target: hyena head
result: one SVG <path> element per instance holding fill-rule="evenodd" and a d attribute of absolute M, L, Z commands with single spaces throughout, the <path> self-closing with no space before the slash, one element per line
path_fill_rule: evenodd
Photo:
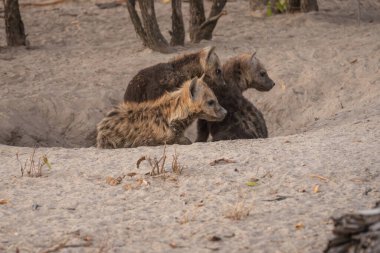
<path fill-rule="evenodd" d="M 204 48 L 199 52 L 200 56 L 200 63 L 202 67 L 203 71 L 205 75 L 204 80 L 207 84 L 215 84 L 219 86 L 221 86 L 226 85 L 226 84 L 223 77 L 222 68 L 219 58 L 215 52 L 215 48 L 216 47 L 213 46 Z"/>
<path fill-rule="evenodd" d="M 188 95 L 192 109 L 189 109 L 193 112 L 197 114 L 198 118 L 203 119 L 209 121 L 219 121 L 223 120 L 227 113 L 227 112 L 219 103 L 214 93 L 207 85 L 202 79 L 206 76 L 204 75 L 200 78 L 195 77 L 191 80 L 186 87 L 187 87 L 188 91 Z"/>
<path fill-rule="evenodd" d="M 241 90 L 245 90 L 249 88 L 253 88 L 262 91 L 268 91 L 273 88 L 275 84 L 273 80 L 269 77 L 267 72 L 265 68 L 256 56 L 256 52 L 251 54 L 243 54 L 238 56 L 240 59 L 240 64 L 237 64 L 237 72 L 240 77 L 239 84 Z"/>

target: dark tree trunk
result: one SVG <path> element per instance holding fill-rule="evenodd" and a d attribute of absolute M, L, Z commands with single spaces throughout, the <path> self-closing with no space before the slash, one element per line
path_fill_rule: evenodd
<path fill-rule="evenodd" d="M 142 23 L 137 12 L 135 8 L 136 0 L 127 0 L 127 7 L 133 24 L 136 32 L 138 34 L 144 45 L 150 48 L 155 51 L 158 51 L 164 53 L 169 53 L 173 52 L 172 48 L 171 48 L 166 40 L 161 33 L 159 28 L 155 14 L 154 4 L 154 0 L 138 0 L 139 6 L 141 11 Z"/>
<path fill-rule="evenodd" d="M 6 37 L 7 45 L 10 46 L 25 46 L 27 42 L 23 24 L 20 13 L 19 8 L 18 0 L 3 0 L 4 4 L 4 17 L 5 21 Z"/>
<path fill-rule="evenodd" d="M 182 9 L 182 0 L 172 0 L 172 31 L 170 32 L 171 38 L 170 45 L 174 46 L 179 45 L 184 45 L 185 37 L 185 32 L 183 19 L 182 12 L 181 7 Z"/>
<path fill-rule="evenodd" d="M 298 11 L 300 11 L 300 0 L 288 0 L 288 11 L 292 13 Z"/>
<path fill-rule="evenodd" d="M 201 24 L 205 22 L 205 16 L 204 11 L 203 0 L 190 0 L 190 21 L 189 30 L 190 40 L 195 43 L 198 39 L 196 37 L 199 32 L 199 28 Z"/>
<path fill-rule="evenodd" d="M 288 6 L 289 12 L 302 11 L 302 12 L 317 11 L 319 10 L 317 0 L 288 0 Z"/>
<path fill-rule="evenodd" d="M 211 40 L 213 31 L 215 28 L 218 20 L 221 16 L 226 14 L 226 12 L 222 12 L 224 7 L 225 7 L 227 0 L 214 0 L 213 3 L 208 19 L 208 23 L 207 23 L 202 27 L 201 27 L 204 31 L 206 41 L 207 40 Z"/>
<path fill-rule="evenodd" d="M 319 10 L 317 0 L 301 0 L 300 8 L 302 12 L 318 11 Z"/>
<path fill-rule="evenodd" d="M 136 32 L 142 41 L 144 46 L 148 46 L 146 40 L 147 40 L 146 37 L 147 36 L 142 26 L 141 21 L 137 13 L 135 8 L 136 2 L 135 0 L 127 0 L 126 2 L 128 11 L 129 13 Z"/>
<path fill-rule="evenodd" d="M 204 11 L 203 0 L 190 0 L 190 25 L 189 29 L 191 42 L 197 43 L 204 39 L 211 40 L 213 31 L 216 25 L 218 20 L 221 16 L 226 14 L 226 12 L 223 12 L 223 9 L 227 1 L 228 0 L 214 0 L 207 20 L 206 20 Z"/>

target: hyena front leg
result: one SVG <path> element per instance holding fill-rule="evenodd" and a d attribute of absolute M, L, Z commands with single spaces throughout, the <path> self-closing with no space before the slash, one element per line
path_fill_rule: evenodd
<path fill-rule="evenodd" d="M 209 134 L 208 122 L 205 120 L 198 120 L 197 123 L 197 137 L 196 142 L 207 142 Z"/>
<path fill-rule="evenodd" d="M 182 145 L 189 145 L 193 143 L 188 139 L 188 138 L 184 136 L 181 136 L 176 138 L 175 143 Z"/>

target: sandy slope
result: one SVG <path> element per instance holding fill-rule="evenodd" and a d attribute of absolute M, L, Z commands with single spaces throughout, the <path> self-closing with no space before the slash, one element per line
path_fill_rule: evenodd
<path fill-rule="evenodd" d="M 245 94 L 265 115 L 272 138 L 264 140 L 244 140 L 168 147 L 169 163 L 175 147 L 186 170 L 175 180 L 144 176 L 148 168 L 135 169 L 135 163 L 141 155 L 160 156 L 162 147 L 121 150 L 98 150 L 94 148 L 77 148 L 92 146 L 95 125 L 111 107 L 121 101 L 127 83 L 138 70 L 149 65 L 170 59 L 174 55 L 164 55 L 142 48 L 124 8 L 101 10 L 88 1 L 67 3 L 45 8 L 23 8 L 22 12 L 32 50 L 0 48 L 0 144 L 0 166 L 0 198 L 10 202 L 0 206 L 0 251 L 13 252 L 17 250 L 35 252 L 66 242 L 65 252 L 95 252 L 103 248 L 103 252 L 124 252 L 179 251 L 206 252 L 217 249 L 223 252 L 321 252 L 330 234 L 331 226 L 330 215 L 372 207 L 380 198 L 380 128 L 380 26 L 379 5 L 374 1 L 365 1 L 362 10 L 362 23 L 358 25 L 355 10 L 350 4 L 356 1 L 320 1 L 321 12 L 317 13 L 286 15 L 264 18 L 254 17 L 241 2 L 229 2 L 226 8 L 229 14 L 220 20 L 213 41 L 179 48 L 179 52 L 187 52 L 214 44 L 222 60 L 241 52 L 256 50 L 277 85 L 267 94 L 251 90 Z M 33 149 L 14 146 L 31 146 L 35 145 L 56 147 L 38 149 L 38 156 L 46 153 L 53 166 L 51 171 L 44 169 L 42 178 L 21 178 L 15 154 L 19 153 L 23 161 Z M 135 180 L 126 178 L 120 185 L 111 187 L 105 183 L 105 178 L 135 171 L 151 185 L 127 191 L 122 186 Z M 157 4 L 156 9 L 161 28 L 166 36 L 170 27 L 169 5 Z M 226 214 L 236 203 L 248 209 L 250 214 L 239 221 L 227 219 Z M 233 164 L 210 166 L 211 161 L 223 157 L 235 160 Z M 4 24 L 0 23 L 0 45 L 5 46 Z M 253 177 L 260 179 L 257 186 L 250 187 L 245 184 Z M 223 239 L 217 242 L 208 240 L 214 235 Z M 313 187 L 320 184 L 320 192 L 314 194 Z M 272 201 L 280 196 L 286 196 L 284 200 Z M 184 9 L 187 18 L 188 6 L 185 2 Z M 326 177 L 327 181 L 312 176 Z M 299 223 L 305 226 L 297 229 Z"/>
<path fill-rule="evenodd" d="M 169 163 L 175 148 L 180 156 L 179 160 L 187 167 L 176 180 L 148 177 L 143 175 L 150 169 L 145 165 L 138 169 L 134 166 L 141 155 L 160 156 L 163 147 L 113 150 L 45 148 L 38 150 L 38 156 L 46 152 L 54 168 L 50 171 L 44 170 L 45 177 L 39 178 L 21 178 L 15 156 L 19 151 L 22 160 L 28 156 L 32 149 L 4 146 L 0 146 L 0 153 L 2 157 L 0 187 L 1 197 L 10 200 L 9 204 L 1 206 L 0 233 L 0 245 L 6 252 L 14 252 L 16 247 L 33 252 L 51 247 L 69 238 L 67 245 L 75 252 L 92 252 L 104 246 L 110 252 L 159 252 L 177 251 L 169 245 L 176 245 L 187 252 L 207 252 L 218 249 L 222 252 L 311 252 L 321 252 L 329 236 L 332 225 L 329 219 L 331 215 L 372 207 L 375 201 L 380 199 L 379 185 L 380 179 L 379 161 L 380 118 L 377 114 L 369 119 L 304 134 L 253 141 L 248 140 L 199 144 L 194 144 L 190 147 L 172 146 L 167 150 Z M 105 183 L 106 176 L 116 176 L 130 172 L 138 173 L 135 178 L 143 177 L 151 185 L 132 190 L 124 190 L 123 185 L 133 183 L 135 179 L 125 179 L 120 185 L 110 186 Z M 236 221 L 225 217 L 235 205 L 241 205 L 249 211 L 249 216 Z M 236 160 L 232 164 L 209 166 L 209 162 L 222 157 Z M 89 247 L 71 248 L 85 243 L 81 236 L 92 238 Z M 254 178 L 259 179 L 257 186 L 250 187 L 245 184 Z M 221 237 L 221 241 L 215 242 L 208 240 L 213 236 Z M 314 194 L 313 189 L 318 183 L 320 192 Z M 311 177 L 318 174 L 328 180 Z M 303 224 L 304 228 L 297 229 L 296 224 Z M 281 196 L 287 197 L 283 200 L 274 201 Z M 41 206 L 36 210 L 32 208 L 37 204 Z"/>

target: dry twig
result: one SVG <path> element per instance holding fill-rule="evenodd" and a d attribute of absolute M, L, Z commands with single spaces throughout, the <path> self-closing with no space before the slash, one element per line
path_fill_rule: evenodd
<path fill-rule="evenodd" d="M 20 160 L 19 155 L 20 154 L 16 153 L 16 158 L 20 166 L 20 170 L 23 177 L 25 173 L 28 177 L 41 177 L 42 175 L 42 166 L 47 165 L 50 170 L 51 166 L 46 155 L 44 155 L 38 158 L 38 162 L 36 165 L 35 158 L 36 146 L 30 156 L 30 157 L 25 160 L 24 165 Z"/>
<path fill-rule="evenodd" d="M 320 175 L 313 174 L 309 176 L 312 178 L 316 178 L 319 179 L 323 181 L 329 181 L 329 179 Z"/>
<path fill-rule="evenodd" d="M 229 159 L 223 158 L 219 158 L 221 159 L 217 159 L 211 162 L 210 165 L 210 166 L 214 166 L 220 164 L 235 163 L 236 163 L 236 161 Z"/>
<path fill-rule="evenodd" d="M 178 161 L 178 156 L 176 150 L 175 151 L 175 152 L 173 156 L 173 158 L 172 165 L 171 165 L 173 173 L 177 174 L 178 175 L 182 174 L 182 172 L 184 168 L 185 167 L 181 165 Z"/>
<path fill-rule="evenodd" d="M 67 0 L 52 0 L 54 1 L 45 2 L 29 3 L 20 3 L 20 6 L 24 7 L 29 6 L 39 6 L 37 7 L 45 6 L 54 5 L 62 3 L 66 1 Z"/>

